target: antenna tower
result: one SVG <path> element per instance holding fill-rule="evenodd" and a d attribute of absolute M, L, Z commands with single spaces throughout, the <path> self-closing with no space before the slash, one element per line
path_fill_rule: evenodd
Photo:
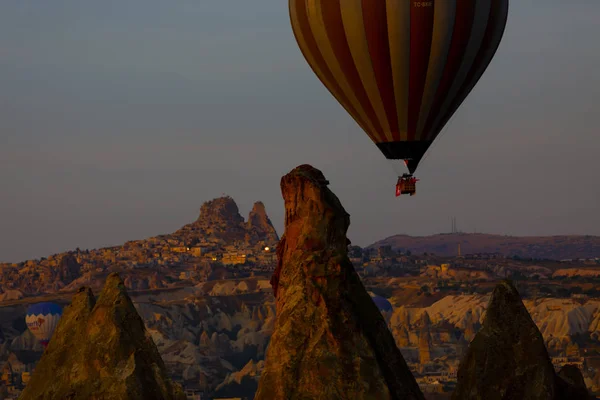
<path fill-rule="evenodd" d="M 456 221 L 456 217 L 452 217 L 451 222 L 451 233 L 456 233 L 458 232 L 457 227 Z"/>

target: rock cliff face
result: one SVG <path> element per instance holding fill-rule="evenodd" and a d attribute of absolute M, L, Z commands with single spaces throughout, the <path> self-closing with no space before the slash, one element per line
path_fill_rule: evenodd
<path fill-rule="evenodd" d="M 245 239 L 246 233 L 246 228 L 244 219 L 239 213 L 238 207 L 233 198 L 226 196 L 205 202 L 201 207 L 198 219 L 193 223 L 184 227 L 183 230 L 190 228 L 198 233 L 198 237 L 203 237 L 212 236 L 216 238 L 228 241 L 241 241 Z"/>
<path fill-rule="evenodd" d="M 459 368 L 457 387 L 451 399 L 456 400 L 510 400 L 514 399 L 527 400 L 563 400 L 579 398 L 572 397 L 573 389 L 568 383 L 557 376 L 551 362 L 541 334 L 524 305 L 517 291 L 510 281 L 503 281 L 495 288 L 488 306 L 482 328 L 475 336 Z"/>
<path fill-rule="evenodd" d="M 54 280 L 59 280 L 62 282 L 69 282 L 74 280 L 81 276 L 81 265 L 77 261 L 75 257 L 71 254 L 67 254 L 60 259 L 58 266 L 54 269 L 52 273 Z"/>
<path fill-rule="evenodd" d="M 218 198 L 205 202 L 201 207 L 199 216 L 196 223 L 203 225 L 216 225 L 224 223 L 227 224 L 236 225 L 244 222 L 243 218 L 239 213 L 238 207 L 233 198 L 227 196 Z"/>
<path fill-rule="evenodd" d="M 255 400 L 287 399 L 423 399 L 423 395 L 397 347 L 383 317 L 362 284 L 347 256 L 349 217 L 337 198 L 326 186 L 327 182 L 321 172 L 308 165 L 304 165 L 295 169 L 281 179 L 281 188 L 285 204 L 285 233 L 278 246 L 278 266 L 272 280 L 276 298 L 277 316 L 274 332 L 267 351 L 264 369 Z"/>
<path fill-rule="evenodd" d="M 117 274 L 110 274 L 97 302 L 90 288 L 81 288 L 65 311 L 43 357 L 40 361 L 21 397 L 22 400 L 44 399 L 49 400 L 133 400 L 186 399 L 180 387 L 173 384 L 168 376 L 163 362 L 156 347 L 128 295 L 121 279 Z"/>

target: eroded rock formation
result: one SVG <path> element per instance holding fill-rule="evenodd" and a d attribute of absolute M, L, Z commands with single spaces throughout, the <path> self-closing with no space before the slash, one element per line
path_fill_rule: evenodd
<path fill-rule="evenodd" d="M 577 391 L 572 385 L 556 375 L 541 334 L 524 305 L 516 289 L 510 281 L 502 281 L 494 290 L 488 306 L 482 328 L 475 336 L 459 368 L 457 387 L 451 399 L 456 400 L 564 400 L 587 399 L 576 395 Z"/>
<path fill-rule="evenodd" d="M 273 288 L 276 294 L 277 318 L 274 331 L 267 352 L 265 365 L 255 400 L 289 399 L 423 399 L 423 395 L 396 345 L 383 317 L 362 284 L 347 256 L 349 216 L 337 198 L 327 187 L 328 182 L 320 171 L 307 164 L 295 169 L 281 179 L 281 189 L 285 204 L 285 233 L 278 246 L 278 267 L 272 279 Z"/>
<path fill-rule="evenodd" d="M 264 204 L 260 201 L 255 203 L 249 215 L 248 222 L 247 222 L 250 232 L 260 240 L 265 241 L 268 243 L 276 243 L 279 239 L 279 238 L 273 225 L 266 212 Z"/>
<path fill-rule="evenodd" d="M 20 398 L 24 400 L 42 399 L 47 400 L 173 400 L 185 399 L 182 389 L 171 381 L 156 347 L 129 297 L 126 292 L 123 282 L 117 274 L 110 274 L 97 301 L 89 288 L 81 288 L 65 311 L 47 349 Z"/>

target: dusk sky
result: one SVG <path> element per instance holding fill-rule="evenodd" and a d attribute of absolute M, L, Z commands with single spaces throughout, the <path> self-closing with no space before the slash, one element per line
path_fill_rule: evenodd
<path fill-rule="evenodd" d="M 196 219 L 202 203 L 225 193 L 234 197 L 245 219 L 254 201 L 262 200 L 279 234 L 283 233 L 283 205 L 279 185 L 280 176 L 306 162 L 322 170 L 351 217 L 350 240 L 361 247 L 395 234 L 424 235 L 450 231 L 452 216 L 456 216 L 459 230 L 515 235 L 600 234 L 600 126 L 600 0 L 512 0 L 503 44 L 485 75 L 418 168 L 417 196 L 394 198 L 397 173 L 388 161 L 316 78 L 299 51 L 290 28 L 287 1 L 145 0 L 66 1 L 2 0 L 0 8 L 0 261 L 15 262 L 74 249 L 97 248 L 171 232 Z"/>

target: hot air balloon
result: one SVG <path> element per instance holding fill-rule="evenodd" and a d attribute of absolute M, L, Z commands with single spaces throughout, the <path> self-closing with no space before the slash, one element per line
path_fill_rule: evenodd
<path fill-rule="evenodd" d="M 384 312 L 393 311 L 393 307 L 389 301 L 383 297 L 379 296 L 374 293 L 369 291 L 370 292 L 368 292 L 374 302 L 380 311 Z"/>
<path fill-rule="evenodd" d="M 55 329 L 62 314 L 62 307 L 54 303 L 45 302 L 32 305 L 28 308 L 26 316 L 26 323 L 28 328 L 44 347 L 46 347 Z"/>
<path fill-rule="evenodd" d="M 410 173 L 399 177 L 395 194 L 414 194 L 416 179 L 412 176 L 429 147 L 480 79 L 495 55 L 503 36 L 508 16 L 508 0 L 289 0 L 291 24 L 297 42 L 306 60 L 319 79 L 377 146 L 387 159 L 404 160 Z"/>

